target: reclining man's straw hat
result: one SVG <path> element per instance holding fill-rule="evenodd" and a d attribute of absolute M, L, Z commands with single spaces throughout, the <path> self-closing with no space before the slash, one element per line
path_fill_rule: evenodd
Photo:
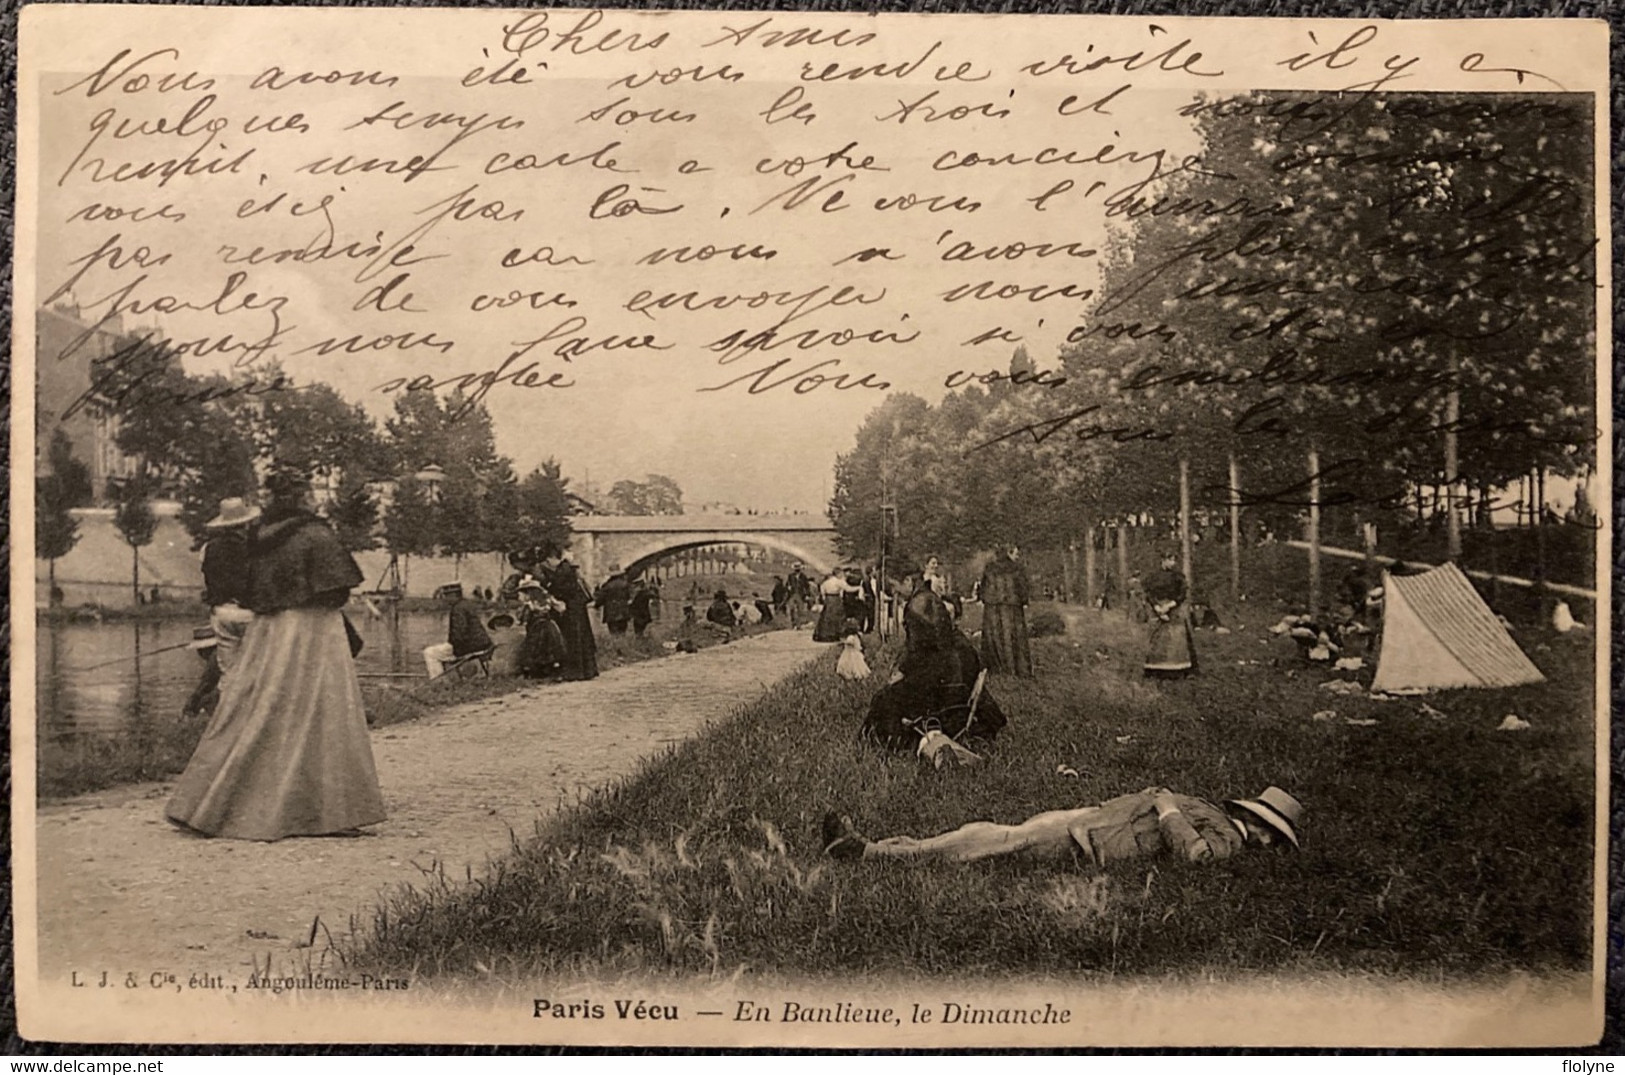
<path fill-rule="evenodd" d="M 238 497 L 224 498 L 220 503 L 218 515 L 205 524 L 205 529 L 223 529 L 246 524 L 260 517 L 260 509 L 250 505 L 242 498 Z"/>
<path fill-rule="evenodd" d="M 1300 846 L 1295 827 L 1301 820 L 1303 808 L 1299 801 L 1279 787 L 1270 786 L 1254 800 L 1230 800 L 1230 803 L 1247 811 L 1286 837 L 1295 848 Z"/>

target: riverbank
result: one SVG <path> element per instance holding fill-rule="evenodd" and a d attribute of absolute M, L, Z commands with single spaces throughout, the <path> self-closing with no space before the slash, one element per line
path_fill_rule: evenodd
<path fill-rule="evenodd" d="M 167 785 L 146 783 L 39 806 L 37 907 L 41 973 L 47 983 L 66 983 L 71 970 L 121 966 L 214 974 L 239 983 L 255 968 L 283 973 L 336 967 L 336 945 L 347 944 L 380 898 L 399 886 L 484 875 L 490 858 L 510 851 L 516 839 L 536 831 L 538 820 L 638 771 L 639 767 L 754 699 L 765 688 L 823 650 L 803 632 L 776 631 L 695 654 L 616 667 L 592 681 L 523 688 L 508 697 L 444 708 L 413 724 L 374 730 L 373 747 L 389 819 L 359 839 L 292 839 L 270 844 L 190 838 L 161 821 Z"/>
<path fill-rule="evenodd" d="M 36 762 L 37 794 L 42 800 L 55 800 L 128 784 L 169 779 L 183 770 L 207 724 L 207 713 L 189 717 L 179 712 L 147 713 L 112 733 L 85 733 L 67 737 L 39 736 Z M 418 721 L 446 708 L 509 695 L 528 689 L 546 690 L 555 685 L 535 682 L 499 669 L 511 667 L 511 651 L 490 677 L 449 677 L 431 682 L 414 671 L 415 678 L 362 678 L 362 692 L 369 725 L 378 728 Z M 721 635 L 700 628 L 687 632 L 669 618 L 652 625 L 645 637 L 600 635 L 597 640 L 600 671 L 672 655 L 665 645 L 686 636 L 698 651 L 722 644 Z M 777 629 L 772 625 L 735 629 L 735 639 Z"/>
<path fill-rule="evenodd" d="M 1053 975 L 1099 981 L 1140 974 L 1235 982 L 1252 974 L 1377 975 L 1440 983 L 1507 974 L 1573 974 L 1592 959 L 1592 854 L 1595 759 L 1591 636 L 1524 629 L 1517 639 L 1549 678 L 1536 686 L 1384 701 L 1321 689 L 1331 670 L 1303 663 L 1292 640 L 1271 635 L 1263 610 L 1224 633 L 1198 632 L 1202 674 L 1170 683 L 1141 678 L 1142 629 L 1114 615 L 1076 614 L 1073 636 L 1035 641 L 1036 679 L 993 676 L 990 687 L 1012 721 L 981 767 L 937 772 L 907 755 L 882 754 L 854 740 L 868 697 L 892 670 L 892 651 L 875 656 L 871 681 L 839 681 L 829 653 L 729 720 L 626 783 L 561 815 L 476 885 L 448 882 L 396 894 L 349 962 L 381 973 L 506 982 L 676 974 L 723 980 L 748 968 L 753 975 Z M 1302 854 L 1251 852 L 1221 863 L 1127 862 L 1097 872 L 1003 859 L 975 865 L 835 863 L 824 857 L 818 823 L 826 810 L 848 813 L 869 836 L 931 835 L 977 819 L 1017 822 L 1039 810 L 1094 803 L 1153 783 L 1216 801 L 1283 785 L 1306 804 Z M 1531 725 L 1521 732 L 1497 730 L 1509 712 Z"/>

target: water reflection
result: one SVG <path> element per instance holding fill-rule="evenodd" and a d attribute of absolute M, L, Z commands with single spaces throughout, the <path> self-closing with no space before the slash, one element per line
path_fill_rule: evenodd
<path fill-rule="evenodd" d="M 177 721 L 203 669 L 199 656 L 184 644 L 191 640 L 193 627 L 206 621 L 202 613 L 195 622 L 39 623 L 37 668 L 38 728 L 42 738 L 65 740 L 88 734 L 140 734 L 144 727 Z M 402 611 L 391 605 L 380 605 L 381 617 L 353 608 L 345 610 L 366 644 L 357 661 L 359 671 L 423 674 L 422 648 L 445 639 L 446 615 L 436 611 Z"/>

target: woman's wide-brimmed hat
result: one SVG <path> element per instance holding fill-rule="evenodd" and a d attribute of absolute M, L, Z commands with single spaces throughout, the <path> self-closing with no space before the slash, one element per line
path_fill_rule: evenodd
<path fill-rule="evenodd" d="M 205 524 L 205 529 L 223 529 L 246 524 L 260 517 L 260 509 L 247 503 L 244 498 L 230 497 L 222 500 L 219 505 L 217 516 Z"/>
<path fill-rule="evenodd" d="M 539 580 L 532 576 L 526 576 L 518 583 L 517 590 L 521 592 L 532 591 L 540 591 L 544 589 L 543 585 Z"/>
<path fill-rule="evenodd" d="M 1295 828 L 1301 821 L 1303 807 L 1297 799 L 1279 787 L 1269 786 L 1255 800 L 1230 800 L 1231 804 L 1247 811 L 1285 836 L 1295 848 L 1301 846 Z"/>
<path fill-rule="evenodd" d="M 212 625 L 193 628 L 193 639 L 189 647 L 195 650 L 200 651 L 216 647 L 218 643 L 218 637 Z"/>

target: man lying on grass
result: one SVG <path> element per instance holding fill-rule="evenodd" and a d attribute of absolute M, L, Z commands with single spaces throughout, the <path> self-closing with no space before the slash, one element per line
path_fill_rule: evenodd
<path fill-rule="evenodd" d="M 976 821 L 953 831 L 925 839 L 901 836 L 871 842 L 854 830 L 849 819 L 830 812 L 822 821 L 825 852 L 839 861 L 884 858 L 924 858 L 960 862 L 1022 852 L 1051 858 L 1080 853 L 1093 865 L 1172 853 L 1194 862 L 1225 859 L 1244 847 L 1300 846 L 1296 830 L 1304 810 L 1296 798 L 1273 785 L 1253 800 L 1229 800 L 1222 807 L 1157 786 L 1084 808 L 1041 813 L 1016 826 Z"/>

